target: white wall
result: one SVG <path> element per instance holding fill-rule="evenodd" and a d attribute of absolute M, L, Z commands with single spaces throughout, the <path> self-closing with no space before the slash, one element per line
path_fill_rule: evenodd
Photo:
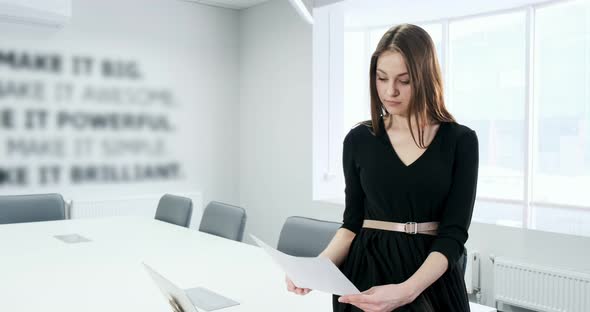
<path fill-rule="evenodd" d="M 53 52 L 65 55 L 82 54 L 97 58 L 108 57 L 137 60 L 147 77 L 141 84 L 147 86 L 161 86 L 171 89 L 177 99 L 178 107 L 169 113 L 178 129 L 174 136 L 168 138 L 169 157 L 179 161 L 184 165 L 184 178 L 169 182 L 133 183 L 80 186 L 64 184 L 37 189 L 0 189 L 4 193 L 43 191 L 55 191 L 63 193 L 66 197 L 89 198 L 100 197 L 104 198 L 153 192 L 177 191 L 202 192 L 204 204 L 213 199 L 234 203 L 238 202 L 238 173 L 239 157 L 237 116 L 239 97 L 239 11 L 212 7 L 186 1 L 160 0 L 134 0 L 116 1 L 74 0 L 72 4 L 72 20 L 62 28 L 55 28 L 5 23 L 0 24 L 1 49 L 5 50 Z M 74 103 L 68 107 L 74 109 L 77 104 L 82 109 L 82 103 Z M 13 105 L 1 101 L 0 105 Z"/>
<path fill-rule="evenodd" d="M 248 211 L 247 231 L 275 245 L 286 216 L 297 215 L 340 221 L 343 210 L 342 206 L 312 202 L 311 157 L 312 136 L 312 73 L 312 28 L 299 17 L 286 0 L 275 0 L 243 11 L 240 17 L 240 33 L 242 44 L 240 59 L 241 72 L 240 133 L 240 202 Z M 590 272 L 590 238 L 580 237 L 477 223 L 472 223 L 467 248 L 481 251 L 482 267 L 483 304 L 493 305 L 493 279 L 490 255 L 511 257 L 532 263 L 562 267 Z"/>
<path fill-rule="evenodd" d="M 341 208 L 334 206 L 327 206 L 312 202 L 312 150 L 312 26 L 304 22 L 286 0 L 274 0 L 243 11 L 240 16 L 240 37 L 242 43 L 240 53 L 240 156 L 240 204 L 246 208 L 248 213 L 247 231 L 273 244 L 277 242 L 282 224 L 288 216 L 299 215 L 336 220 L 340 220 Z"/>

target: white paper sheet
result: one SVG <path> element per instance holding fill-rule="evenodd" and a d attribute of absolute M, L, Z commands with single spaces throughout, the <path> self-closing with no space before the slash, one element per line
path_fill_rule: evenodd
<path fill-rule="evenodd" d="M 269 246 L 253 235 L 250 235 L 255 242 L 278 264 L 297 287 L 304 288 L 308 288 L 332 294 L 340 295 L 359 294 L 360 292 L 351 281 L 346 278 L 333 262 L 328 259 L 320 257 L 296 257 L 285 254 Z"/>

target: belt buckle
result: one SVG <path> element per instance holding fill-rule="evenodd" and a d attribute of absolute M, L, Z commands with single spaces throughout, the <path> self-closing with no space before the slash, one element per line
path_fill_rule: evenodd
<path fill-rule="evenodd" d="M 407 234 L 417 234 L 418 226 L 416 222 L 406 222 L 404 226 L 404 229 Z M 408 225 L 412 225 L 414 226 L 413 230 L 409 231 L 408 230 Z"/>

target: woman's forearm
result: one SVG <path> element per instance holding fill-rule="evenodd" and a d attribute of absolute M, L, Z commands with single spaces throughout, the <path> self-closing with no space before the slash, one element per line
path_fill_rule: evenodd
<path fill-rule="evenodd" d="M 340 228 L 335 235 L 329 244 L 325 249 L 319 256 L 324 257 L 329 259 L 337 266 L 341 265 L 348 254 L 350 246 L 353 240 L 356 235 L 355 233 L 345 228 Z"/>
<path fill-rule="evenodd" d="M 409 279 L 404 282 L 411 289 L 414 295 L 414 299 L 443 275 L 446 271 L 448 267 L 448 260 L 442 253 L 436 252 L 431 252 L 423 264 Z"/>

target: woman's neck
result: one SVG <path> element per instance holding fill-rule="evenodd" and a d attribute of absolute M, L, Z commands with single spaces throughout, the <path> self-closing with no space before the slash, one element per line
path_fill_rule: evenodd
<path fill-rule="evenodd" d="M 385 126 L 389 126 L 389 128 L 393 128 L 403 130 L 409 130 L 409 126 L 407 120 L 407 116 L 399 115 L 392 115 L 390 114 L 386 116 L 388 119 L 389 124 Z"/>
<path fill-rule="evenodd" d="M 385 116 L 384 117 L 384 122 L 386 129 L 393 129 L 405 131 L 409 131 L 409 127 L 407 117 L 406 115 L 394 115 L 390 114 Z M 436 121 L 430 120 L 431 121 L 422 126 L 425 128 L 429 126 L 439 124 Z M 415 131 L 418 127 L 416 125 L 415 120 L 411 117 L 410 122 L 412 123 L 412 127 Z"/>

